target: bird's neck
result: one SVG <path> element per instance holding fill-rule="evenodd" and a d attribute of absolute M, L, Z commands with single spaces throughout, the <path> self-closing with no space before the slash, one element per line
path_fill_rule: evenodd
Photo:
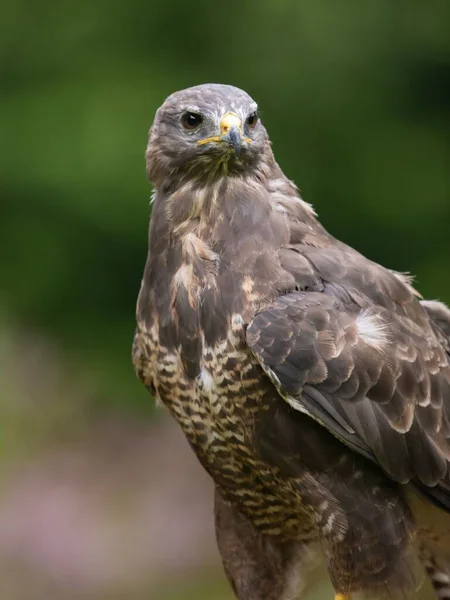
<path fill-rule="evenodd" d="M 243 177 L 223 177 L 207 187 L 194 180 L 167 195 L 161 190 L 156 193 L 151 219 L 149 252 L 138 309 L 144 315 L 157 314 L 162 345 L 181 349 L 189 376 L 197 376 L 203 343 L 211 347 L 223 340 L 235 319 L 248 323 L 258 309 L 273 301 L 278 295 L 291 291 L 296 286 L 292 276 L 282 265 L 279 250 L 290 243 L 291 234 L 285 200 L 291 195 L 294 209 L 306 219 L 314 219 L 312 211 L 299 199 L 295 189 L 284 177 L 272 179 L 269 183 Z"/>
<path fill-rule="evenodd" d="M 170 235 L 169 248 L 179 249 L 181 253 L 180 259 L 182 263 L 194 263 L 194 269 L 201 269 L 200 265 L 212 253 L 217 255 L 220 261 L 225 261 L 228 268 L 248 258 L 254 254 L 253 258 L 265 248 L 276 247 L 287 241 L 287 227 L 273 203 L 270 192 L 265 181 L 241 176 L 225 176 L 208 185 L 203 185 L 197 181 L 190 181 L 168 196 L 155 199 L 155 206 L 152 218 L 152 229 L 159 229 L 157 224 L 160 219 L 165 220 Z"/>

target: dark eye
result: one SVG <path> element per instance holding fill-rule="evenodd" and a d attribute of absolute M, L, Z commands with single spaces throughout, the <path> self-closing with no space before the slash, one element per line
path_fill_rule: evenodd
<path fill-rule="evenodd" d="M 202 115 L 192 112 L 186 112 L 181 116 L 181 121 L 184 128 L 189 129 L 194 129 L 200 125 L 203 121 Z"/>
<path fill-rule="evenodd" d="M 258 121 L 258 115 L 256 111 L 251 114 L 248 117 L 246 121 L 246 125 L 250 128 L 254 128 L 256 125 Z"/>

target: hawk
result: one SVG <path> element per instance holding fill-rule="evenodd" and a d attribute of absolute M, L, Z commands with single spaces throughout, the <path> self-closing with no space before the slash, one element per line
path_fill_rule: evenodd
<path fill-rule="evenodd" d="M 380 266 L 330 235 L 276 162 L 254 100 L 244 91 L 228 85 L 205 84 L 174 93 L 159 107 L 150 131 L 146 157 L 147 175 L 154 188 L 147 259 L 137 305 L 137 325 L 132 358 L 139 378 L 179 423 L 196 456 L 215 482 L 215 517 L 217 540 L 226 573 L 238 600 L 288 600 L 296 596 L 307 557 L 314 551 L 323 556 L 337 600 L 356 598 L 414 598 L 425 566 L 439 599 L 450 598 L 450 310 L 438 301 L 422 301 L 407 276 Z"/>

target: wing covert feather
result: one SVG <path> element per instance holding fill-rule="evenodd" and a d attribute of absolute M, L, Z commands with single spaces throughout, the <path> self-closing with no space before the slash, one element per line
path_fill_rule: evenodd
<path fill-rule="evenodd" d="M 450 456 L 450 370 L 445 349 L 431 327 L 421 329 L 404 314 L 399 315 L 385 305 L 364 311 L 357 305 L 343 304 L 339 299 L 321 292 L 293 292 L 280 297 L 255 316 L 247 329 L 247 343 L 264 370 L 275 385 L 280 395 L 296 409 L 307 413 L 354 450 L 375 461 L 394 479 L 403 483 L 414 479 L 426 486 L 446 485 L 437 494 L 446 494 L 450 506 L 448 463 Z M 428 322 L 427 311 L 421 308 L 418 300 L 414 299 L 422 313 L 423 322 Z"/>

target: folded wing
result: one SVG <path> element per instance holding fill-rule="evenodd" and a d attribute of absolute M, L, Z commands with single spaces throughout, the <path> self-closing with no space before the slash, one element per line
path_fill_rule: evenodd
<path fill-rule="evenodd" d="M 404 483 L 412 480 L 423 486 L 434 499 L 450 510 L 450 479 L 448 469 L 450 457 L 450 370 L 441 311 L 435 306 L 419 306 L 428 327 L 420 327 L 406 315 L 384 306 L 365 309 L 322 292 L 294 292 L 282 296 L 255 316 L 247 329 L 247 343 L 283 399 L 295 409 L 307 413 L 355 451 L 378 463 L 392 479 Z"/>

